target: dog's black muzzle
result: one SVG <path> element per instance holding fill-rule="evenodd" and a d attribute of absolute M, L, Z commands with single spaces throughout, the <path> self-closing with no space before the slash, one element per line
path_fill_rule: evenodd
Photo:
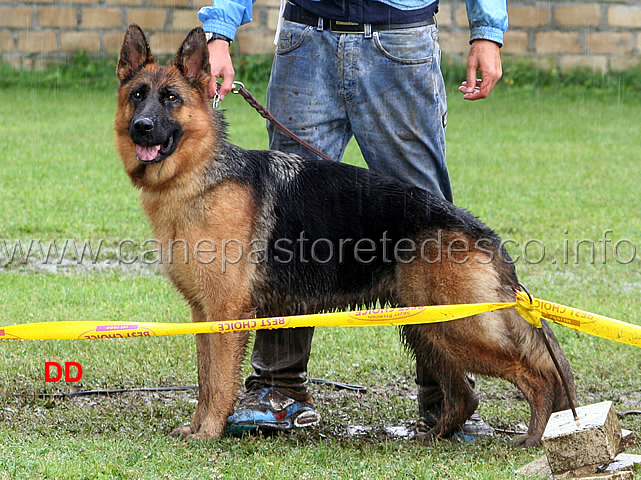
<path fill-rule="evenodd" d="M 132 122 L 132 128 L 137 136 L 143 137 L 153 131 L 154 127 L 154 122 L 150 118 L 144 117 L 136 119 Z"/>
<path fill-rule="evenodd" d="M 181 137 L 183 132 L 179 124 L 169 121 L 158 120 L 147 116 L 139 116 L 132 119 L 130 127 L 130 135 L 132 140 L 136 146 L 137 157 L 140 162 L 148 164 L 157 163 L 163 160 L 174 152 Z"/>

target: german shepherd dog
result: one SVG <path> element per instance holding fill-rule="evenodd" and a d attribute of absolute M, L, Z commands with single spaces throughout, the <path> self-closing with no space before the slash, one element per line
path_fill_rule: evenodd
<path fill-rule="evenodd" d="M 309 159 L 275 151 L 246 151 L 225 141 L 225 123 L 208 98 L 207 86 L 211 78 L 205 34 L 199 27 L 189 32 L 172 64 L 166 67 L 156 64 L 142 29 L 133 24 L 126 32 L 117 69 L 120 82 L 115 128 L 116 147 L 133 185 L 140 191 L 141 203 L 162 246 L 165 272 L 189 304 L 194 322 L 325 312 L 377 305 L 408 306 L 513 301 L 518 281 L 511 261 L 497 234 L 468 212 L 419 189 L 367 170 L 336 162 Z M 472 415 L 479 402 L 467 379 L 467 372 L 503 378 L 518 386 L 532 407 L 528 432 L 514 441 L 524 447 L 538 445 L 551 412 L 569 407 L 559 376 L 540 334 L 512 308 L 445 323 L 401 326 L 401 337 L 421 367 L 437 380 L 443 392 L 442 414 L 423 439 L 451 436 Z M 220 333 L 196 335 L 199 388 L 198 404 L 190 426 L 177 429 L 172 433 L 189 438 L 221 438 L 237 398 L 248 333 Z M 571 369 L 549 327 L 551 342 L 574 392 Z"/>

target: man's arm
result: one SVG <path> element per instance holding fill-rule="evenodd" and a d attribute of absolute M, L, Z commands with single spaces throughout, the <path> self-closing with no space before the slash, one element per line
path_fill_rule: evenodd
<path fill-rule="evenodd" d="M 503 43 L 503 36 L 508 26 L 507 9 L 506 0 L 466 0 L 466 4 L 471 34 L 470 39 L 471 45 L 467 63 L 467 78 L 458 89 L 464 94 L 464 99 L 471 100 L 486 98 L 502 76 L 502 70 L 499 50 Z M 477 78 L 477 72 L 481 72 L 481 79 Z"/>
<path fill-rule="evenodd" d="M 213 5 L 209 7 L 204 7 L 199 10 L 198 16 L 202 23 L 204 31 L 224 36 L 230 40 L 234 39 L 237 28 L 241 25 L 248 23 L 252 20 L 252 9 L 254 0 L 213 0 Z M 218 92 L 222 100 L 231 90 L 235 74 L 229 50 L 230 42 L 223 39 L 213 39 L 208 44 L 210 67 L 212 78 L 208 90 L 210 97 L 214 97 L 217 92 L 217 78 L 222 78 L 222 84 Z"/>

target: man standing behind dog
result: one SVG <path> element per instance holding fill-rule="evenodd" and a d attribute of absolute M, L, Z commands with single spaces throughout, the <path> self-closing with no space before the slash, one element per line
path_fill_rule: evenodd
<path fill-rule="evenodd" d="M 437 0 L 281 0 L 281 12 L 284 19 L 277 38 L 277 47 L 267 94 L 267 107 L 275 117 L 302 138 L 332 158 L 340 160 L 350 139 L 354 136 L 370 169 L 406 181 L 452 202 L 451 186 L 445 160 L 446 94 L 440 66 L 440 50 L 434 16 L 438 9 Z M 312 328 L 257 331 L 252 358 L 253 372 L 246 382 L 246 394 L 229 420 L 229 433 L 236 434 L 261 428 L 285 430 L 317 424 L 320 418 L 311 402 L 307 382 L 307 368 L 313 332 Z M 499 50 L 507 27 L 507 0 L 466 0 L 471 35 L 466 78 L 459 89 L 467 101 L 486 98 L 502 75 Z M 230 92 L 235 73 L 228 49 L 238 27 L 252 20 L 252 0 L 213 0 L 213 6 L 201 8 L 199 17 L 207 34 L 212 78 L 208 91 L 213 98 L 217 90 L 216 77 L 223 79 L 218 92 L 221 98 Z M 426 372 L 417 371 L 419 414 L 418 431 L 425 431 L 434 423 L 432 413 L 437 412 L 441 395 Z M 310 152 L 268 124 L 271 149 L 311 156 Z"/>

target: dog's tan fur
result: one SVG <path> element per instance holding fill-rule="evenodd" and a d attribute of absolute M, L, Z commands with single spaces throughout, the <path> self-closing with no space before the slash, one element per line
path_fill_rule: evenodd
<path fill-rule="evenodd" d="M 135 186 L 139 188 L 142 205 L 151 223 L 155 238 L 162 246 L 163 266 L 167 275 L 187 300 L 191 308 L 193 321 L 210 321 L 251 317 L 254 313 L 249 294 L 254 267 L 243 258 L 237 263 L 228 265 L 225 271 L 209 267 L 208 244 L 221 245 L 230 238 L 237 242 L 229 244 L 227 253 L 234 259 L 239 245 L 246 251 L 251 239 L 256 208 L 247 187 L 232 181 L 222 183 L 210 190 L 203 179 L 204 162 L 194 162 L 195 158 L 208 158 L 216 143 L 216 131 L 210 127 L 211 119 L 203 105 L 208 100 L 187 82 L 175 65 L 160 74 L 161 67 L 150 62 L 141 73 L 150 80 L 160 76 L 159 89 L 165 84 L 178 86 L 187 106 L 178 113 L 177 120 L 186 127 L 181 147 L 173 156 L 171 161 L 142 168 L 136 157 L 135 146 L 129 135 L 129 120 L 133 113 L 128 97 L 131 89 L 120 89 L 118 99 L 119 113 L 115 120 L 116 145 L 126 171 Z M 175 434 L 199 438 L 217 438 L 222 435 L 227 416 L 231 414 L 240 381 L 240 368 L 248 337 L 246 332 L 241 333 L 197 335 L 198 375 L 200 388 L 198 406 L 190 427 L 176 429 Z"/>
<path fill-rule="evenodd" d="M 303 274 L 290 280 L 307 286 L 297 298 L 270 285 L 279 281 L 279 271 L 259 268 L 248 256 L 255 238 L 273 233 L 276 228 L 290 228 L 289 219 L 275 215 L 275 201 L 285 201 L 287 189 L 312 184 L 308 177 L 300 181 L 298 172 L 308 167 L 300 157 L 274 152 L 246 152 L 222 142 L 224 126 L 207 99 L 208 69 L 207 51 L 202 31 L 194 30 L 183 43 L 172 66 L 162 68 L 155 63 L 141 29 L 131 26 L 125 38 L 117 71 L 121 82 L 115 126 L 117 148 L 130 181 L 140 190 L 141 201 L 157 240 L 162 243 L 164 271 L 191 306 L 193 322 L 249 318 L 265 311 L 272 315 L 342 308 L 379 301 L 408 306 L 512 301 L 517 282 L 512 265 L 496 259 L 503 252 L 496 235 L 464 211 L 427 196 L 416 212 L 433 209 L 435 221 L 441 222 L 443 234 L 435 243 L 433 226 L 425 224 L 413 240 L 429 240 L 424 256 L 432 260 L 443 254 L 442 261 L 398 261 L 393 271 L 381 270 L 380 278 L 365 279 L 366 289 L 332 290 L 329 295 L 317 295 L 318 279 L 309 279 Z M 529 433 L 516 440 L 522 446 L 537 445 L 550 412 L 567 406 L 559 376 L 538 333 L 513 310 L 502 310 L 448 323 L 402 327 L 402 336 L 422 367 L 440 383 L 444 396 L 443 414 L 426 439 L 450 435 L 475 411 L 478 401 L 466 378 L 466 372 L 503 377 L 518 386 L 529 400 L 532 411 Z M 199 394 L 198 405 L 190 426 L 176 429 L 174 434 L 194 438 L 219 438 L 224 432 L 227 416 L 232 412 L 240 382 L 240 369 L 248 337 L 246 333 L 197 335 Z M 181 107 L 169 109 L 162 115 L 181 127 L 180 143 L 170 155 L 158 163 L 139 161 L 131 130 L 135 112 L 131 97 L 142 83 L 151 96 L 169 87 L 181 97 Z M 211 246 L 226 246 L 225 256 L 238 260 L 222 265 L 213 258 L 223 252 L 211 252 Z M 292 206 L 315 220 L 320 213 L 307 204 Z M 477 248 L 478 231 L 489 235 L 491 248 Z M 552 346 L 562 358 L 562 368 L 572 373 L 555 339 Z M 260 170 L 269 176 L 264 185 L 249 173 Z M 414 191 L 404 201 L 428 195 Z M 369 176 L 367 182 L 393 182 Z M 398 184 L 391 183 L 385 187 L 398 192 Z M 350 170 L 349 174 L 358 177 L 362 173 Z"/>

